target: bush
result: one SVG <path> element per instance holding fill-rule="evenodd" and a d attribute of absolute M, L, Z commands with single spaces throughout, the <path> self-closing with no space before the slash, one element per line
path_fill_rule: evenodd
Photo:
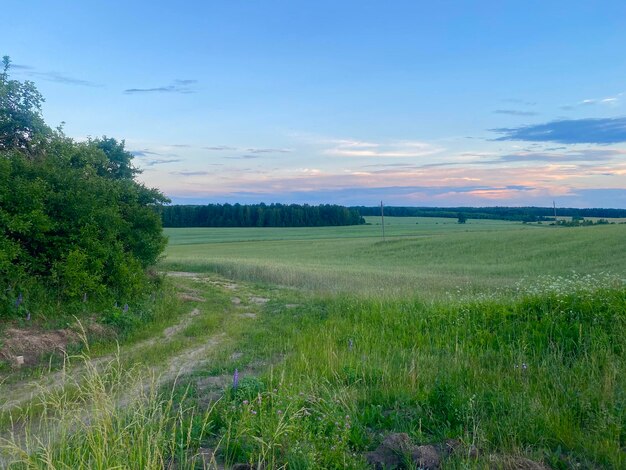
<path fill-rule="evenodd" d="M 0 113 L 0 316 L 11 311 L 11 301 L 18 291 L 28 298 L 41 286 L 49 291 L 49 297 L 59 300 L 80 300 L 86 294 L 91 298 L 109 297 L 126 303 L 146 290 L 148 282 L 145 270 L 157 260 L 165 246 L 160 218 L 155 208 L 167 200 L 159 191 L 147 188 L 134 180 L 138 170 L 132 166 L 133 155 L 125 150 L 123 141 L 105 137 L 78 143 L 64 136 L 61 130 L 54 131 L 44 125 L 39 112 L 42 100 L 31 82 L 22 83 L 8 78 L 9 61 L 6 57 L 4 71 L 0 76 L 0 103 L 3 107 Z M 12 109 L 10 103 L 19 103 L 18 108 Z"/>

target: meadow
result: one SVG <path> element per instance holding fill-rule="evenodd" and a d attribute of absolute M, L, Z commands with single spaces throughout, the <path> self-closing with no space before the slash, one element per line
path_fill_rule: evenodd
<path fill-rule="evenodd" d="M 444 219 L 388 218 L 383 242 L 377 218 L 365 226 L 297 229 L 250 228 L 168 229 L 169 246 L 158 268 L 167 273 L 172 291 L 165 296 L 173 315 L 160 317 L 160 324 L 122 342 L 118 353 L 103 349 L 81 354 L 63 377 L 74 377 L 60 388 L 46 387 L 18 407 L 7 406 L 0 418 L 22 431 L 2 442 L 8 468 L 265 468 L 269 469 L 388 468 L 624 468 L 626 464 L 626 259 L 626 224 L 570 228 L 505 222 Z M 404 447 L 390 448 L 388 438 L 406 432 Z M 438 462 L 425 458 L 434 452 Z M 16 384 L 8 384 L 16 397 Z"/>
<path fill-rule="evenodd" d="M 487 220 L 471 220 L 464 224 L 458 224 L 455 219 L 431 218 L 386 218 L 384 242 L 379 218 L 367 217 L 369 225 L 345 227 L 307 228 L 267 228 L 253 229 L 219 228 L 165 229 L 170 240 L 163 268 L 201 272 L 216 272 L 232 278 L 273 283 L 326 292 L 355 292 L 365 296 L 416 296 L 432 298 L 460 291 L 471 295 L 479 292 L 493 294 L 498 290 L 509 292 L 525 280 L 547 275 L 566 276 L 576 272 L 590 274 L 609 272 L 622 276 L 626 273 L 626 224 L 592 227 L 588 230 L 557 230 L 551 226 Z"/>

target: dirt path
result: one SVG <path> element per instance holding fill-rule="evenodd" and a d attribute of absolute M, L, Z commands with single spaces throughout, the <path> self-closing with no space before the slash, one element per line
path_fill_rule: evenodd
<path fill-rule="evenodd" d="M 38 404 L 37 396 L 49 396 L 50 392 L 64 392 L 84 383 L 85 379 L 94 370 L 105 373 L 112 363 L 120 358 L 124 369 L 138 365 L 142 379 L 114 399 L 117 407 L 125 408 L 135 398 L 152 387 L 159 387 L 206 367 L 211 368 L 211 362 L 219 352 L 220 345 L 226 348 L 232 339 L 228 336 L 230 318 L 236 318 L 240 321 L 255 322 L 270 299 L 252 292 L 246 287 L 228 280 L 198 273 L 175 272 L 166 274 L 171 277 L 180 279 L 177 283 L 177 297 L 183 302 L 192 302 L 196 305 L 179 318 L 177 322 L 146 339 L 130 345 L 119 347 L 118 352 L 89 359 L 79 356 L 70 358 L 71 365 L 60 370 L 44 373 L 39 377 L 24 381 L 0 384 L 0 417 L 16 411 L 18 415 L 32 404 Z M 225 389 L 232 380 L 232 374 L 222 374 L 191 378 L 207 405 L 221 397 Z M 256 375 L 267 366 L 266 362 L 259 361 L 239 366 L 240 374 L 245 376 Z M 227 305 L 206 301 L 211 298 L 210 290 L 219 291 L 218 299 L 225 293 L 232 301 Z M 19 441 L 21 432 L 19 428 L 12 430 L 8 428 L 0 431 L 0 439 L 10 437 L 7 433 L 14 431 Z M 76 410 L 80 420 L 89 421 L 89 410 Z M 204 321 L 218 326 L 199 333 Z M 233 352 L 229 359 L 235 361 L 241 358 L 242 352 Z M 216 315 L 217 324 L 207 317 Z M 0 467 L 2 469 L 4 456 L 0 455 Z M 148 365 L 144 363 L 143 358 L 149 358 Z M 172 349 L 167 348 L 168 343 L 172 343 Z"/>
<path fill-rule="evenodd" d="M 46 390 L 52 390 L 59 389 L 67 383 L 67 373 L 77 378 L 84 370 L 86 366 L 79 364 L 75 366 L 71 365 L 72 361 L 82 359 L 69 357 L 70 365 L 59 370 L 42 374 L 39 378 L 13 383 L 0 385 L 0 394 L 3 398 L 0 408 L 0 413 L 12 410 L 29 402 L 39 394 Z M 149 369 L 157 375 L 161 372 L 171 378 L 173 368 L 180 366 L 181 372 L 187 372 L 193 369 L 200 355 L 216 344 L 222 335 L 218 334 L 212 337 L 204 344 L 199 347 L 185 349 L 170 357 L 166 363 L 160 367 L 153 367 Z M 154 346 L 157 342 L 171 341 L 175 335 L 187 328 L 200 313 L 199 308 L 195 308 L 182 317 L 179 322 L 163 330 L 161 334 L 125 347 L 120 347 L 119 354 L 126 356 L 133 355 L 145 349 L 147 354 L 150 347 Z M 89 359 L 90 363 L 98 368 L 115 359 L 115 353 Z"/>

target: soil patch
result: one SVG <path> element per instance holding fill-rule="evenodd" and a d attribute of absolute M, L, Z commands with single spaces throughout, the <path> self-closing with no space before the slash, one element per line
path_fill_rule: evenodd
<path fill-rule="evenodd" d="M 35 365 L 43 354 L 58 352 L 62 353 L 66 351 L 68 344 L 79 342 L 79 337 L 77 333 L 69 329 L 62 329 L 46 331 L 34 328 L 30 329 L 26 329 L 8 328 L 4 333 L 5 337 L 2 348 L 0 351 L 0 357 L 13 363 L 17 363 L 17 357 L 23 357 L 23 363 L 27 365 Z"/>

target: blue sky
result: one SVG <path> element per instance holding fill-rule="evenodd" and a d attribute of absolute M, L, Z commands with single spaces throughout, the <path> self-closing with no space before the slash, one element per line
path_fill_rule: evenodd
<path fill-rule="evenodd" d="M 76 139 L 104 135 L 125 139 L 146 184 L 160 189 L 176 202 L 294 202 L 374 205 L 382 199 L 389 205 L 548 205 L 626 207 L 626 1 L 445 1 L 429 2 L 315 1 L 96 2 L 4 0 L 3 11 L 14 14 L 0 29 L 0 54 L 12 56 L 14 78 L 33 80 L 46 98 L 43 115 L 51 126 L 65 121 L 65 132 Z"/>

